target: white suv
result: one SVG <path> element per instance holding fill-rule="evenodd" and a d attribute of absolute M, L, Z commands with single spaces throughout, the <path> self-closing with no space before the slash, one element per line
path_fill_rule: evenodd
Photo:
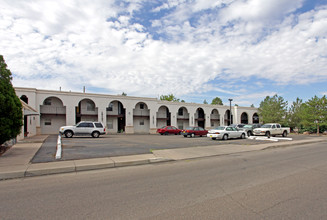
<path fill-rule="evenodd" d="M 95 138 L 97 138 L 101 135 L 106 133 L 105 130 L 105 128 L 101 122 L 82 121 L 77 124 L 78 125 L 70 126 L 66 126 L 60 127 L 59 133 L 63 135 L 65 135 L 65 137 L 70 138 L 74 136 L 72 135 L 82 135 L 80 136 L 90 135 Z"/>

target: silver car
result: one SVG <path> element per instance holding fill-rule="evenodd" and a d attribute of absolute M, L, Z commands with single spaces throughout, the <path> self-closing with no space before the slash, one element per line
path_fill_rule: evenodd
<path fill-rule="evenodd" d="M 220 139 L 225 140 L 233 138 L 239 138 L 244 139 L 246 135 L 247 134 L 243 131 L 241 131 L 236 128 L 229 126 L 220 126 L 216 128 L 208 131 L 207 137 L 211 138 L 213 140 Z"/>

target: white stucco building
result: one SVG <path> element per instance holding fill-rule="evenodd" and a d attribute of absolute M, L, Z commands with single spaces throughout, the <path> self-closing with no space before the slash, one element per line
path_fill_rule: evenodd
<path fill-rule="evenodd" d="M 107 133 L 111 133 L 124 132 L 129 134 L 136 133 L 147 133 L 154 134 L 158 128 L 168 124 L 183 129 L 189 126 L 200 126 L 206 129 L 210 129 L 219 125 L 229 125 L 230 107 L 222 105 L 199 104 L 193 103 L 174 102 L 162 101 L 155 98 L 150 98 L 126 96 L 71 92 L 47 90 L 41 90 L 33 88 L 27 88 L 15 87 L 17 96 L 37 111 L 40 115 L 25 116 L 24 133 L 28 132 L 28 135 L 43 134 L 57 134 L 60 126 L 69 125 L 73 125 L 80 121 L 90 120 L 103 122 L 107 129 Z M 254 123 L 259 123 L 259 119 L 256 108 L 246 107 L 232 106 L 232 122 L 249 124 Z"/>

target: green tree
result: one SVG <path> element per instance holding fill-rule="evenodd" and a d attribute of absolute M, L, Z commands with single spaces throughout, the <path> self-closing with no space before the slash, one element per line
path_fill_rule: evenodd
<path fill-rule="evenodd" d="M 163 100 L 176 102 L 180 102 L 180 99 L 178 99 L 172 94 L 168 94 L 170 95 L 162 95 L 160 96 L 160 100 Z"/>
<path fill-rule="evenodd" d="M 252 105 L 249 107 L 255 108 L 254 104 L 250 104 Z"/>
<path fill-rule="evenodd" d="M 208 101 L 207 103 L 206 98 L 203 102 L 203 104 L 208 104 Z"/>
<path fill-rule="evenodd" d="M 302 121 L 305 127 L 315 127 L 317 124 L 317 135 L 319 132 L 319 126 L 323 125 L 327 125 L 327 100 L 326 96 L 321 97 L 323 98 L 317 98 L 319 97 L 315 96 L 314 97 L 306 102 L 303 106 L 302 117 Z"/>
<path fill-rule="evenodd" d="M 126 96 L 128 95 L 124 92 L 122 92 L 122 96 Z"/>
<path fill-rule="evenodd" d="M 258 111 L 259 116 L 263 123 L 279 123 L 284 124 L 286 120 L 287 107 L 288 103 L 287 101 L 284 101 L 284 99 L 276 94 L 277 95 L 271 96 L 273 97 L 268 96 L 261 102 Z"/>
<path fill-rule="evenodd" d="M 302 99 L 298 98 L 297 98 L 295 102 L 294 101 L 289 110 L 288 117 L 289 126 L 294 129 L 295 128 L 296 128 L 300 129 L 302 124 L 303 108 L 303 103 Z"/>
<path fill-rule="evenodd" d="M 11 82 L 12 78 L 12 75 L 6 64 L 2 55 L 0 55 L 0 145 L 9 140 L 15 137 L 20 134 L 21 130 L 23 117 L 22 112 L 22 106 L 19 99 L 16 94 Z"/>
<path fill-rule="evenodd" d="M 223 105 L 223 104 L 222 100 L 218 97 L 217 97 L 213 99 L 211 103 L 213 105 Z"/>

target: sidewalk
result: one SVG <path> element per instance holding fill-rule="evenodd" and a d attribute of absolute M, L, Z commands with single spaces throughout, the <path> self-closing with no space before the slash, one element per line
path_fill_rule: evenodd
<path fill-rule="evenodd" d="M 198 158 L 231 154 L 236 153 L 262 150 L 268 148 L 281 147 L 319 142 L 325 142 L 327 139 L 326 137 L 318 137 L 314 140 L 302 140 L 283 142 L 271 142 L 263 144 L 253 145 L 228 145 L 206 146 L 186 148 L 159 150 L 155 150 L 149 154 L 145 154 L 126 156 L 109 157 L 77 160 L 52 162 L 46 163 L 38 163 L 32 164 L 30 161 L 41 146 L 43 142 L 48 136 L 44 135 L 33 137 L 18 143 L 14 146 L 0 158 L 0 180 L 54 174 L 74 172 L 89 170 L 109 168 L 114 168 L 128 166 L 157 163 L 161 162 L 174 161 Z"/>

